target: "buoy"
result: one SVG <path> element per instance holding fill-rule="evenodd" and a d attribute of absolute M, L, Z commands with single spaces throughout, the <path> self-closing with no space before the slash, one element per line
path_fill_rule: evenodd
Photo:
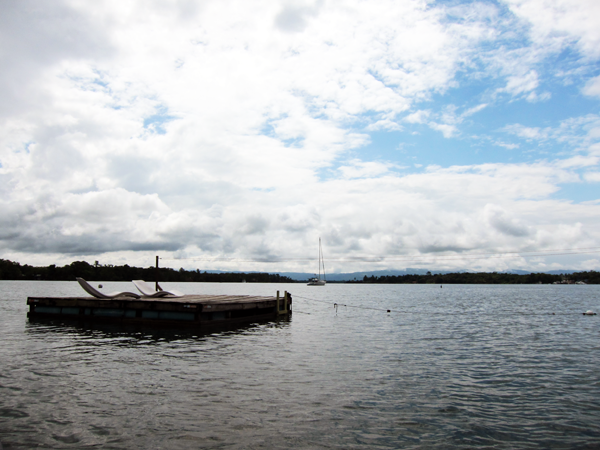
<path fill-rule="evenodd" d="M 589 310 L 584 313 L 582 314 L 585 315 L 597 315 L 596 313 L 591 310 Z"/>

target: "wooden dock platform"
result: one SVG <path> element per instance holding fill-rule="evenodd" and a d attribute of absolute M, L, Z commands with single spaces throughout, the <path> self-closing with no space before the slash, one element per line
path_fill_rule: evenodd
<path fill-rule="evenodd" d="M 144 298 L 119 297 L 108 299 L 102 299 L 91 297 L 28 297 L 27 302 L 29 309 L 28 318 L 55 318 L 153 325 L 205 327 L 213 325 L 241 323 L 250 321 L 274 319 L 291 314 L 292 296 L 286 291 L 282 297 L 277 290 L 277 297 L 238 295 L 186 295 L 182 297 Z"/>

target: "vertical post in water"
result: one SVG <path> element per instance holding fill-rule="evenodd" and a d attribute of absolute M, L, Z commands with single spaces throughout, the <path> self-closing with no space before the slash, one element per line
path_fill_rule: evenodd
<path fill-rule="evenodd" d="M 156 258 L 156 262 L 155 279 L 155 290 L 158 291 L 159 289 L 158 280 L 159 282 L 159 257 L 157 254 Z"/>
<path fill-rule="evenodd" d="M 279 315 L 280 299 L 280 293 L 281 292 L 277 291 L 276 304 L 276 313 L 277 317 Z"/>

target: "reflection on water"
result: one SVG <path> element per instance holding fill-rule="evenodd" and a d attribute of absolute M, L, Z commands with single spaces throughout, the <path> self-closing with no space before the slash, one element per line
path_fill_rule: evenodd
<path fill-rule="evenodd" d="M 43 339 L 45 334 L 50 333 L 65 334 L 71 336 L 78 335 L 77 337 L 89 343 L 89 339 L 98 339 L 98 345 L 117 339 L 121 341 L 142 342 L 165 342 L 177 340 L 194 340 L 203 339 L 210 336 L 225 336 L 255 331 L 262 326 L 275 327 L 282 327 L 288 325 L 291 319 L 286 316 L 273 320 L 263 320 L 240 325 L 221 323 L 210 327 L 206 326 L 201 329 L 193 329 L 187 326 L 178 327 L 168 326 L 150 326 L 141 324 L 119 324 L 91 321 L 83 321 L 75 319 L 62 319 L 38 317 L 28 319 L 25 329 L 25 333 L 37 338 Z"/>
<path fill-rule="evenodd" d="M 315 289 L 301 285 L 229 285 L 175 284 L 168 286 L 185 292 L 272 295 L 277 289 L 294 293 L 294 315 L 290 320 L 255 324 L 202 334 L 189 330 L 123 328 L 105 324 L 84 325 L 51 321 L 27 321 L 25 297 L 55 290 L 58 295 L 79 295 L 76 283 L 39 283 L 0 282 L 0 441 L 5 449 L 54 448 L 172 449 L 227 448 L 593 448 L 600 440 L 599 316 L 582 316 L 587 309 L 600 310 L 600 289 L 595 286 L 443 286 L 381 286 L 333 285 Z M 334 310 L 333 302 L 350 305 Z"/>

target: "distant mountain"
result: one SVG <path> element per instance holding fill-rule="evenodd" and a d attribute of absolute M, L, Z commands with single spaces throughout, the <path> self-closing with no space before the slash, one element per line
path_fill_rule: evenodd
<path fill-rule="evenodd" d="M 344 281 L 361 280 L 366 276 L 368 277 L 373 276 L 379 277 L 384 276 L 400 276 L 416 274 L 419 275 L 424 275 L 428 272 L 435 273 L 467 272 L 463 270 L 457 271 L 437 271 L 425 269 L 408 268 L 405 270 L 390 270 L 368 271 L 345 273 L 334 273 L 326 274 L 327 281 L 332 281 L 340 282 Z M 315 273 L 287 272 L 277 272 L 279 275 L 288 277 L 298 281 L 304 281 L 315 276 Z"/>
<path fill-rule="evenodd" d="M 531 273 L 530 271 L 519 270 L 517 269 L 511 269 L 513 270 L 504 271 L 503 273 L 513 274 L 520 275 L 527 275 Z"/>
<path fill-rule="evenodd" d="M 537 272 L 526 271 L 515 269 L 511 270 L 510 270 L 503 272 L 506 273 L 521 275 L 527 275 L 533 273 L 544 273 L 552 275 L 563 275 L 563 274 L 567 275 L 575 273 L 584 272 L 581 270 L 561 270 L 541 271 L 543 272 L 535 271 Z"/>
<path fill-rule="evenodd" d="M 581 270 L 553 270 L 551 271 L 545 271 L 544 273 L 555 275 L 570 274 L 582 272 L 585 272 Z"/>
<path fill-rule="evenodd" d="M 327 281 L 336 282 L 340 282 L 356 280 L 362 280 L 365 276 L 369 277 L 374 276 L 378 277 L 385 276 L 423 275 L 426 275 L 428 271 L 434 274 L 461 273 L 476 273 L 476 271 L 462 270 L 446 270 L 426 269 L 408 268 L 404 270 L 390 270 L 368 271 L 345 273 L 338 273 L 326 274 Z M 310 278 L 314 277 L 315 273 L 289 272 L 275 272 L 282 276 L 286 276 L 297 281 L 306 281 Z M 580 272 L 575 270 L 553 270 L 541 272 L 554 275 L 569 274 Z M 526 275 L 533 272 L 516 269 L 504 271 L 503 273 L 507 273 L 521 275 Z"/>
<path fill-rule="evenodd" d="M 461 270 L 444 270 L 430 269 L 408 268 L 404 270 L 388 270 L 366 271 L 347 273 L 336 273 L 326 274 L 327 281 L 334 282 L 341 282 L 357 280 L 362 280 L 365 276 L 370 277 L 416 275 L 426 275 L 428 271 L 434 274 L 461 273 L 474 273 L 477 271 Z M 306 281 L 316 275 L 314 273 L 296 272 L 272 272 L 275 274 L 288 277 L 296 281 Z M 569 274 L 580 272 L 575 270 L 553 270 L 541 272 L 554 275 Z M 259 271 L 236 271 L 206 270 L 207 273 L 250 273 Z M 506 273 L 520 275 L 526 275 L 533 272 L 516 269 L 501 272 Z"/>

